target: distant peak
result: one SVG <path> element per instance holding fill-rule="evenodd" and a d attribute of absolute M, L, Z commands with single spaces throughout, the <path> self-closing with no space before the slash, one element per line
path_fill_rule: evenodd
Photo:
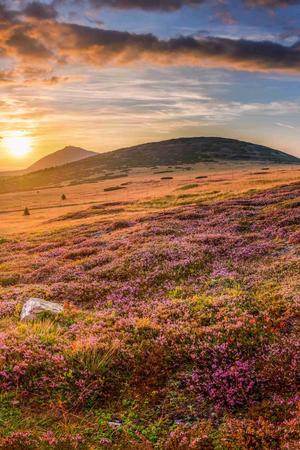
<path fill-rule="evenodd" d="M 79 147 L 68 145 L 61 149 L 47 155 L 33 164 L 26 170 L 30 172 L 63 165 L 90 157 L 96 155 L 97 153 L 90 151 L 84 149 Z"/>

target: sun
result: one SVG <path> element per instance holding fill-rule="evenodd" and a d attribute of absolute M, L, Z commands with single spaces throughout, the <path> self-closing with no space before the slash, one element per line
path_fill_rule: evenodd
<path fill-rule="evenodd" d="M 31 150 L 31 145 L 32 145 L 30 137 L 27 136 L 21 133 L 16 133 L 12 135 L 4 138 L 3 142 L 9 153 L 13 156 L 17 158 L 22 158 L 26 156 Z"/>

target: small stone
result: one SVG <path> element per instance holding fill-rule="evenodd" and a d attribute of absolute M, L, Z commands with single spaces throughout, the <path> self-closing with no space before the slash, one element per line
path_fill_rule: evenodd
<path fill-rule="evenodd" d="M 49 312 L 53 314 L 57 314 L 63 311 L 63 306 L 59 304 L 54 302 L 50 302 L 39 298 L 29 298 L 24 304 L 21 313 L 20 320 L 32 320 L 36 319 L 38 314 L 42 312 Z"/>
<path fill-rule="evenodd" d="M 118 429 L 118 428 L 122 427 L 122 421 L 121 421 L 117 419 L 115 420 L 109 421 L 108 424 L 110 427 L 110 428 L 114 429 Z"/>

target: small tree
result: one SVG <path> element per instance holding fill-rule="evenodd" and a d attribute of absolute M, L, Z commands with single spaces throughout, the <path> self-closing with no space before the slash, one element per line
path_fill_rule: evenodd
<path fill-rule="evenodd" d="M 28 207 L 25 207 L 23 214 L 25 216 L 29 216 L 30 214 Z"/>
<path fill-rule="evenodd" d="M 64 194 L 62 194 L 61 198 L 62 200 L 66 200 L 66 195 Z"/>

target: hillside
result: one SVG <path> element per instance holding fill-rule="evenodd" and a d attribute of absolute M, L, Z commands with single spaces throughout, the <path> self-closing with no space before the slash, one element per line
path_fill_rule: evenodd
<path fill-rule="evenodd" d="M 214 137 L 208 138 L 204 137 L 196 138 L 181 138 L 158 142 L 144 144 L 107 153 L 99 155 L 95 158 L 94 162 L 101 163 L 107 168 L 111 169 L 125 166 L 130 167 L 161 165 L 192 164 L 200 162 L 237 161 L 262 162 L 275 163 L 289 163 L 300 162 L 299 159 L 285 153 L 267 147 L 231 139 Z"/>
<path fill-rule="evenodd" d="M 84 159 L 96 155 L 96 152 L 88 151 L 79 147 L 67 146 L 62 149 L 48 155 L 42 158 L 36 162 L 26 169 L 26 172 L 30 172 L 37 171 L 49 168 L 63 165 Z"/>
<path fill-rule="evenodd" d="M 216 202 L 184 206 L 131 219 L 103 221 L 40 234 L 24 235 L 0 240 L 1 254 L 0 299 L 1 353 L 0 387 L 2 392 L 0 449 L 99 449 L 174 450 L 299 449 L 299 393 L 296 388 L 299 377 L 299 250 L 300 182 Z M 31 296 L 58 302 L 65 306 L 64 312 L 56 317 L 43 316 L 35 322 L 19 322 L 20 305 Z"/>
<path fill-rule="evenodd" d="M 126 170 L 139 167 L 172 166 L 186 164 L 191 165 L 197 163 L 221 163 L 225 162 L 235 164 L 242 162 L 252 164 L 300 164 L 300 159 L 282 152 L 267 147 L 231 139 L 209 137 L 205 138 L 182 138 L 159 142 L 145 144 L 104 153 L 65 165 L 31 173 L 22 176 L 6 178 L 0 178 L 0 192 L 7 192 L 27 190 L 68 182 L 81 182 L 87 179 L 96 181 L 107 178 L 105 171 L 111 171 Z"/>

